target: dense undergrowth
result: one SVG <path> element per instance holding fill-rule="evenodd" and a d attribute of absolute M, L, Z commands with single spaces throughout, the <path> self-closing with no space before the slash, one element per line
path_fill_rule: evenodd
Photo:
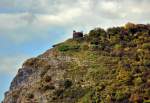
<path fill-rule="evenodd" d="M 150 102 L 150 25 L 136 24 L 129 23 L 122 27 L 116 27 L 110 28 L 105 31 L 105 30 L 101 28 L 97 28 L 92 30 L 86 35 L 82 38 L 76 39 L 71 39 L 57 46 L 57 50 L 61 52 L 65 55 L 76 57 L 81 61 L 81 65 L 75 65 L 75 63 L 69 64 L 71 69 L 71 70 L 67 72 L 68 77 L 78 81 L 80 86 L 82 86 L 87 89 L 86 93 L 83 97 L 79 99 L 79 103 L 130 103 L 128 102 L 137 103 L 142 103 L 142 102 L 146 103 Z"/>

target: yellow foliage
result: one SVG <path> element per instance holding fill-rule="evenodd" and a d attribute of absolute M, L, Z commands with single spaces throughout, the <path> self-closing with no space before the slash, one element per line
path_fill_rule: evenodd
<path fill-rule="evenodd" d="M 130 22 L 127 23 L 127 25 L 126 23 L 124 27 L 125 29 L 134 28 L 136 25 Z"/>

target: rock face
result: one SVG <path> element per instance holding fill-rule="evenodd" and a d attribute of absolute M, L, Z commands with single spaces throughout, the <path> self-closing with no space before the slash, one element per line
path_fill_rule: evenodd
<path fill-rule="evenodd" d="M 71 85 L 72 87 L 72 82 L 69 78 L 65 78 L 65 74 L 66 72 L 65 67 L 67 67 L 67 63 L 69 63 L 75 61 L 75 58 L 72 58 L 68 56 L 64 56 L 60 55 L 56 57 L 54 57 L 55 55 L 51 52 L 54 50 L 48 50 L 47 52 L 40 56 L 36 58 L 32 58 L 28 60 L 23 64 L 22 68 L 18 70 L 18 72 L 16 76 L 11 83 L 10 90 L 10 91 L 5 93 L 5 98 L 3 102 L 4 103 L 49 103 L 49 102 L 54 100 L 54 102 L 63 102 L 63 100 L 56 100 L 55 100 L 57 96 L 61 95 L 61 92 L 65 91 L 63 90 L 70 87 Z M 68 98 L 68 100 L 64 100 L 65 101 L 68 103 L 70 103 L 72 100 Z M 48 96 L 55 96 L 53 97 L 46 97 Z M 50 92 L 46 93 L 49 89 Z"/>
<path fill-rule="evenodd" d="M 35 58 L 31 58 L 24 62 L 21 69 L 19 69 L 17 74 L 11 83 L 10 90 L 5 93 L 5 97 L 2 103 L 143 103 L 149 103 L 150 99 L 150 34 L 150 25 L 138 24 L 129 24 L 124 27 L 118 27 L 110 28 L 106 31 L 100 28 L 95 29 L 90 31 L 88 35 L 85 36 L 81 39 L 70 39 L 58 45 L 54 46 L 54 48 L 48 50 L 44 53 Z"/>
<path fill-rule="evenodd" d="M 28 81 L 28 77 L 34 73 L 35 72 L 31 69 L 29 68 L 23 68 L 19 69 L 18 73 L 11 83 L 10 89 L 14 89 L 20 85 L 24 84 Z"/>

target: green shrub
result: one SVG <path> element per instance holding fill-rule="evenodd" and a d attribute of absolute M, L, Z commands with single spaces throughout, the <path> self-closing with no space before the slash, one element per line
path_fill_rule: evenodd
<path fill-rule="evenodd" d="M 144 43 L 142 46 L 143 49 L 150 49 L 150 43 Z"/>
<path fill-rule="evenodd" d="M 144 67 L 145 66 L 150 66 L 150 60 L 143 60 Z"/>
<path fill-rule="evenodd" d="M 70 46 L 70 50 L 79 50 L 80 49 L 80 45 L 72 45 L 74 46 Z"/>
<path fill-rule="evenodd" d="M 123 100 L 127 98 L 127 94 L 126 94 L 121 91 L 117 91 L 115 94 L 115 98 L 118 102 L 119 101 Z"/>
<path fill-rule="evenodd" d="M 101 96 L 99 91 L 93 90 L 91 93 L 90 97 L 92 102 L 93 103 L 100 103 L 101 101 Z"/>
<path fill-rule="evenodd" d="M 60 46 L 59 46 L 58 50 L 62 52 L 65 52 L 71 50 L 75 51 L 80 49 L 80 45 L 62 45 Z"/>
<path fill-rule="evenodd" d="M 98 45 L 99 43 L 99 39 L 97 38 L 93 38 L 95 39 L 91 40 L 91 44 L 94 45 Z"/>
<path fill-rule="evenodd" d="M 69 80 L 65 80 L 64 83 L 64 87 L 67 88 L 71 87 L 72 86 L 72 82 Z"/>
<path fill-rule="evenodd" d="M 107 33 L 109 36 L 113 36 L 120 35 L 120 32 L 124 30 L 124 28 L 120 27 L 112 27 L 114 28 L 109 28 L 107 29 Z"/>
<path fill-rule="evenodd" d="M 91 92 L 88 92 L 87 94 L 82 97 L 79 103 L 91 103 L 90 97 L 91 93 L 90 95 Z"/>
<path fill-rule="evenodd" d="M 150 100 L 144 100 L 144 102 L 142 103 L 150 103 Z"/>
<path fill-rule="evenodd" d="M 63 45 L 59 46 L 58 50 L 62 52 L 64 52 L 70 50 L 70 47 L 67 45 Z"/>
<path fill-rule="evenodd" d="M 98 50 L 99 46 L 97 45 L 92 45 L 90 46 L 91 50 Z"/>
<path fill-rule="evenodd" d="M 136 86 L 140 85 L 143 81 L 141 77 L 137 77 L 136 79 L 135 77 L 134 83 Z"/>
<path fill-rule="evenodd" d="M 89 36 L 93 38 L 97 38 L 101 36 L 106 37 L 106 33 L 104 29 L 100 28 L 95 28 L 97 29 L 92 30 L 89 32 Z"/>
<path fill-rule="evenodd" d="M 82 47 L 83 50 L 88 50 L 89 48 L 90 47 L 86 44 L 82 45 Z"/>
<path fill-rule="evenodd" d="M 114 47 L 114 49 L 118 49 L 116 50 L 121 49 L 122 46 L 120 44 L 116 44 Z"/>

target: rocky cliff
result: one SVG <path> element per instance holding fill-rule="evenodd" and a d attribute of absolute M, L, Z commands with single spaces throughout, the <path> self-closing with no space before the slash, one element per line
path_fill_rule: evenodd
<path fill-rule="evenodd" d="M 115 27 L 107 29 L 107 31 L 101 28 L 97 28 L 92 30 L 86 35 L 82 38 L 70 39 L 64 42 L 54 46 L 53 48 L 48 50 L 44 53 L 35 58 L 28 59 L 22 66 L 18 71 L 17 75 L 13 80 L 10 87 L 9 91 L 5 93 L 5 98 L 3 103 L 143 103 L 150 103 L 150 25 L 128 23 L 124 26 L 120 27 Z"/>

